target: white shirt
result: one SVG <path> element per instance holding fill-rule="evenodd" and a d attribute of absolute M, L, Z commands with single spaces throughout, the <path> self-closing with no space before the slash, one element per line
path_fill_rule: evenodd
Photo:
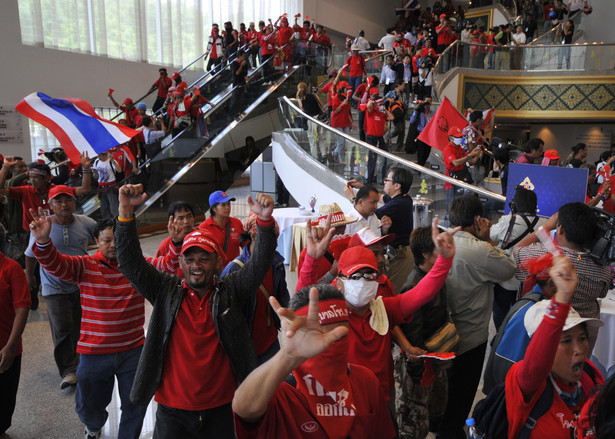
<path fill-rule="evenodd" d="M 145 142 L 146 144 L 150 144 L 154 142 L 158 139 L 164 137 L 165 137 L 165 132 L 162 130 L 156 130 L 149 128 L 145 127 L 143 131 L 144 139 L 145 137 Z"/>
<path fill-rule="evenodd" d="M 368 41 L 363 37 L 359 36 L 354 40 L 354 44 L 358 46 L 360 51 L 367 51 L 370 49 L 370 45 Z"/>
<path fill-rule="evenodd" d="M 378 47 L 385 49 L 383 50 L 391 51 L 396 38 L 393 34 L 388 34 L 381 38 L 381 39 L 379 43 L 378 42 Z"/>
<path fill-rule="evenodd" d="M 517 46 L 524 45 L 526 42 L 526 36 L 524 32 L 519 32 L 521 33 L 516 33 L 512 35 L 511 44 L 511 46 Z"/>
<path fill-rule="evenodd" d="M 105 161 L 103 161 L 96 159 L 92 167 L 97 172 L 98 176 L 98 183 L 111 183 L 116 181 L 115 174 L 112 168 L 111 157 Z"/>
<path fill-rule="evenodd" d="M 374 214 L 365 219 L 354 207 L 343 215 L 347 216 L 360 219 L 354 223 L 346 225 L 345 233 L 351 236 L 355 234 L 360 230 L 364 228 L 368 228 L 372 230 L 377 236 L 381 236 L 381 221 Z"/>

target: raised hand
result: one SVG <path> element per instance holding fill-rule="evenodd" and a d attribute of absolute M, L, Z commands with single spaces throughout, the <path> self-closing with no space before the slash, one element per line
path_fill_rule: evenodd
<path fill-rule="evenodd" d="M 83 152 L 80 156 L 79 159 L 83 170 L 84 169 L 89 169 L 91 166 L 91 160 L 89 157 L 87 152 Z"/>
<path fill-rule="evenodd" d="M 578 280 L 575 268 L 567 256 L 556 256 L 553 261 L 553 265 L 551 268 L 549 273 L 552 280 L 556 287 L 556 291 L 555 300 L 561 303 L 570 303 L 571 301 L 577 286 Z"/>
<path fill-rule="evenodd" d="M 324 352 L 332 344 L 347 335 L 348 331 L 348 327 L 338 326 L 330 331 L 328 331 L 320 325 L 318 314 L 319 306 L 318 292 L 316 288 L 311 288 L 309 295 L 309 308 L 307 316 L 298 316 L 291 309 L 283 308 L 273 296 L 270 297 L 270 304 L 280 319 L 281 325 L 281 351 L 289 357 L 294 363 L 294 369 L 305 360 L 316 356 Z"/>
<path fill-rule="evenodd" d="M 310 220 L 307 221 L 306 230 L 307 254 L 314 259 L 318 259 L 324 256 L 330 244 L 332 238 L 335 232 L 335 228 L 331 228 L 331 214 L 329 214 L 326 220 L 324 228 L 317 226 L 312 226 Z"/>
<path fill-rule="evenodd" d="M 19 162 L 19 160 L 17 160 L 12 156 L 6 156 L 4 157 L 3 166 L 9 168 Z"/>
<path fill-rule="evenodd" d="M 261 221 L 268 221 L 272 219 L 272 214 L 274 206 L 273 199 L 268 195 L 259 192 L 254 200 L 251 196 L 248 196 L 247 202 L 250 207 L 251 211 L 255 213 Z"/>
<path fill-rule="evenodd" d="M 119 206 L 119 218 L 129 219 L 133 216 L 134 208 L 144 203 L 147 198 L 147 194 L 143 190 L 143 184 L 138 184 L 136 185 L 128 184 L 120 187 L 118 196 Z"/>
<path fill-rule="evenodd" d="M 436 252 L 444 258 L 450 258 L 454 257 L 455 253 L 455 245 L 453 235 L 458 231 L 462 228 L 459 226 L 452 230 L 448 232 L 444 232 L 440 233 L 438 227 L 438 219 L 437 217 L 433 219 L 432 226 L 432 239 L 434 243 Z"/>
<path fill-rule="evenodd" d="M 181 243 L 187 234 L 185 230 L 183 225 L 175 220 L 173 215 L 171 215 L 168 222 L 167 229 L 173 243 Z"/>
<path fill-rule="evenodd" d="M 38 243 L 45 244 L 51 241 L 49 237 L 51 229 L 51 219 L 46 215 L 44 210 L 40 206 L 37 213 L 34 209 L 28 209 L 34 220 L 29 224 L 30 231 L 32 235 Z"/>

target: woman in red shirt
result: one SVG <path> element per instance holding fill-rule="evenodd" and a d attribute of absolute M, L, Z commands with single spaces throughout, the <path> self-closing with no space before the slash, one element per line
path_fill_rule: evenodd
<path fill-rule="evenodd" d="M 550 276 L 557 289 L 552 299 L 538 302 L 528 310 L 524 319 L 525 328 L 532 337 L 523 360 L 512 366 L 506 378 L 506 402 L 509 425 L 508 437 L 517 437 L 525 424 L 532 409 L 548 385 L 552 385 L 554 391 L 553 402 L 548 412 L 538 418 L 529 438 L 570 439 L 575 418 L 586 399 L 596 385 L 605 382 L 601 374 L 588 359 L 590 345 L 587 335 L 587 326 L 601 326 L 604 322 L 593 318 L 582 318 L 570 305 L 578 281 L 575 269 L 570 260 L 564 256 L 559 256 L 554 259 L 554 264 L 550 271 Z"/>

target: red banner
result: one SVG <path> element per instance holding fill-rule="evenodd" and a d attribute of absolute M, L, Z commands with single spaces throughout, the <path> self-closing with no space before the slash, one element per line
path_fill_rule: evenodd
<path fill-rule="evenodd" d="M 448 144 L 448 129 L 455 126 L 464 129 L 469 123 L 450 102 L 446 96 L 436 112 L 419 135 L 417 139 L 433 147 L 442 151 Z"/>

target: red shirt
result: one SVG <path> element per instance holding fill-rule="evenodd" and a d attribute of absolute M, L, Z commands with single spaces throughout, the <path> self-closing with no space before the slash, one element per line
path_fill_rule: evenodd
<path fill-rule="evenodd" d="M 346 62 L 350 67 L 349 76 L 354 77 L 358 77 L 362 76 L 365 70 L 365 62 L 364 57 L 360 54 L 355 56 L 354 54 L 347 58 Z"/>
<path fill-rule="evenodd" d="M 450 33 L 448 32 L 452 32 L 452 29 L 450 25 L 448 25 L 445 27 L 442 25 L 440 25 L 436 27 L 436 31 L 442 30 L 441 31 L 438 35 L 437 42 L 438 45 L 447 45 L 450 43 L 451 37 Z"/>
<path fill-rule="evenodd" d="M 316 281 L 320 280 L 327 272 L 331 269 L 332 265 L 326 258 L 322 258 L 319 262 L 314 276 Z M 307 253 L 307 248 L 303 248 L 300 254 L 297 266 L 297 271 L 298 277 L 301 272 Z M 297 288 L 296 292 L 297 291 L 301 288 Z"/>
<path fill-rule="evenodd" d="M 168 341 L 167 350 L 165 354 L 161 380 L 155 396 L 157 402 L 170 407 L 190 411 L 206 410 L 226 404 L 232 401 L 237 384 L 230 362 L 221 344 L 215 329 L 211 307 L 211 289 L 202 299 L 183 283 L 185 293 Z"/>
<path fill-rule="evenodd" d="M 229 240 L 226 252 L 225 251 L 226 260 L 222 262 L 224 267 L 225 266 L 240 254 L 239 236 L 243 231 L 243 223 L 238 219 L 230 216 L 226 222 L 230 222 L 230 229 Z M 214 240 L 218 243 L 221 249 L 224 249 L 224 245 L 226 237 L 226 224 L 222 228 L 215 223 L 212 217 L 210 217 L 197 227 L 200 229 L 209 231 L 213 236 Z"/>
<path fill-rule="evenodd" d="M 376 108 L 375 104 L 371 112 L 366 109 L 365 114 L 366 131 L 366 135 L 370 136 L 381 137 L 384 135 L 386 120 L 386 113 L 381 112 Z"/>
<path fill-rule="evenodd" d="M 330 107 L 332 106 L 332 97 L 334 93 L 333 84 L 333 82 L 330 82 L 321 87 L 320 92 L 322 93 L 326 93 L 327 95 L 327 106 Z"/>
<path fill-rule="evenodd" d="M 314 35 L 313 41 L 316 43 L 327 46 L 331 46 L 331 41 L 329 37 L 325 34 L 324 33 L 319 36 L 316 32 Z"/>
<path fill-rule="evenodd" d="M 361 83 L 354 92 L 361 100 L 363 96 L 367 89 L 367 83 Z"/>
<path fill-rule="evenodd" d="M 127 106 L 123 105 L 119 107 L 121 111 L 125 113 L 125 117 L 127 121 L 127 125 L 132 128 L 135 128 L 135 118 L 139 115 L 138 110 L 137 108 L 133 106 L 133 108 L 129 110 Z"/>
<path fill-rule="evenodd" d="M 157 86 L 157 96 L 162 98 L 166 98 L 168 94 L 168 88 L 172 86 L 172 80 L 168 77 L 164 77 L 164 79 L 161 77 L 153 84 Z"/>
<path fill-rule="evenodd" d="M 114 151 L 112 156 L 115 161 L 119 164 L 120 170 L 126 177 L 130 176 L 132 172 L 132 160 L 123 148 L 125 147 L 123 146 Z"/>
<path fill-rule="evenodd" d="M 8 198 L 22 201 L 23 213 L 23 226 L 24 230 L 29 232 L 29 224 L 33 219 L 29 211 L 30 207 L 37 212 L 39 207 L 41 207 L 45 210 L 47 215 L 51 215 L 52 213 L 51 209 L 48 203 L 48 191 L 43 194 L 31 186 L 27 185 L 28 186 L 8 187 Z M 73 195 L 77 188 L 71 188 L 73 191 Z M 50 189 L 55 185 L 51 184 L 48 188 Z"/>
<path fill-rule="evenodd" d="M 460 171 L 467 165 L 463 164 L 456 166 L 452 165 L 452 161 L 466 156 L 467 155 L 461 146 L 454 145 L 450 143 L 445 147 L 443 152 L 443 156 L 446 169 L 446 175 L 449 176 L 449 169 L 453 171 Z M 445 189 L 450 189 L 454 186 L 452 184 L 447 182 L 445 185 Z"/>
<path fill-rule="evenodd" d="M 261 55 L 270 55 L 275 53 L 276 36 L 272 33 L 266 35 L 262 33 L 259 36 L 259 41 L 261 49 Z"/>
<path fill-rule="evenodd" d="M 279 45 L 282 46 L 289 42 L 291 37 L 293 36 L 293 29 L 289 26 L 285 26 L 287 27 L 277 27 L 278 31 L 277 32 L 277 40 Z"/>
<path fill-rule="evenodd" d="M 329 437 L 319 423 L 316 415 L 311 411 L 307 398 L 297 389 L 284 382 L 278 388 L 269 402 L 264 417 L 257 423 L 251 424 L 243 421 L 235 414 L 235 421 L 237 439 L 258 438 L 295 438 L 328 439 Z M 383 396 L 379 390 L 376 377 L 367 368 L 351 363 L 349 376 L 356 412 L 355 419 L 348 436 L 354 439 L 373 438 L 391 438 L 395 436 L 390 415 Z"/>
<path fill-rule="evenodd" d="M 10 337 L 15 317 L 15 311 L 19 308 L 30 308 L 31 304 L 31 299 L 27 281 L 23 270 L 17 262 L 5 256 L 0 251 L 0 314 L 3 318 L 0 318 L 0 349 L 4 347 L 8 341 Z M 15 355 L 20 355 L 22 352 L 22 343 L 20 338 Z"/>
<path fill-rule="evenodd" d="M 351 106 L 349 101 L 346 105 L 342 105 L 343 100 L 340 100 L 339 95 L 335 94 L 332 99 L 332 107 L 333 111 L 331 115 L 331 126 L 334 127 L 345 128 L 350 126 L 350 116 Z M 341 108 L 338 114 L 335 110 L 338 109 L 337 108 Z"/>

